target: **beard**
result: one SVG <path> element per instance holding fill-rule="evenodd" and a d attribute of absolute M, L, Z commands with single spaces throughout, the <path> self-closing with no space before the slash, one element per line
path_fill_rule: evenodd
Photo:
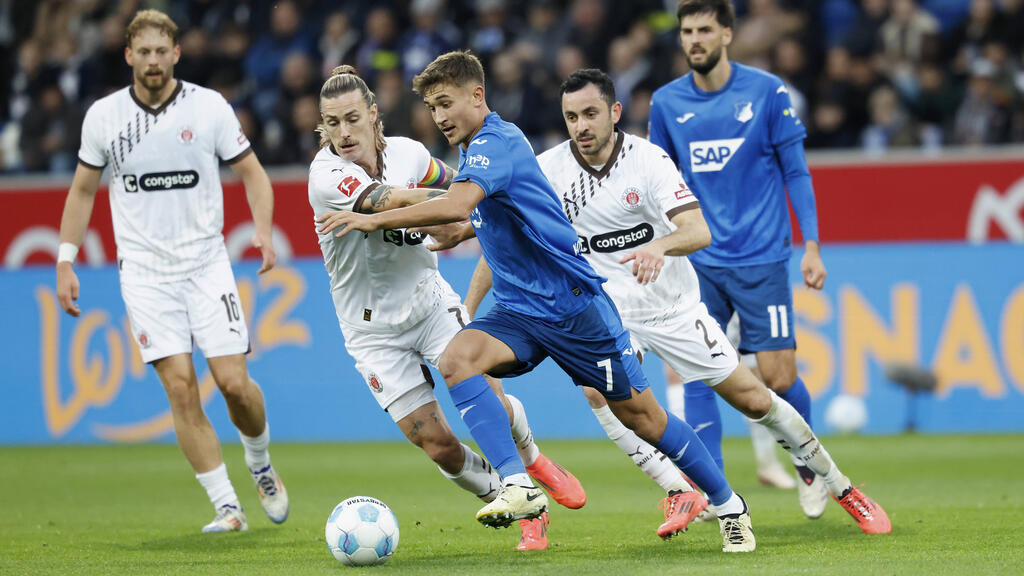
<path fill-rule="evenodd" d="M 722 54 L 722 47 L 720 46 L 713 51 L 706 53 L 707 55 L 703 63 L 699 64 L 694 63 L 689 53 L 686 54 L 687 61 L 690 68 L 701 75 L 705 75 L 711 71 L 717 65 L 721 58 Z"/>
<path fill-rule="evenodd" d="M 148 76 L 144 71 L 142 74 L 138 74 L 136 77 L 140 84 L 147 90 L 151 92 L 159 92 L 163 90 L 170 80 L 172 74 L 171 69 L 163 72 L 158 76 Z"/>

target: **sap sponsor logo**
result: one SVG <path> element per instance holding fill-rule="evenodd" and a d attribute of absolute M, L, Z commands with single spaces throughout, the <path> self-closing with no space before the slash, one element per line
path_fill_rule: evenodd
<path fill-rule="evenodd" d="M 695 141 L 690 143 L 690 153 L 691 171 L 696 172 L 712 172 L 721 171 L 728 163 L 744 142 L 746 138 L 734 138 L 717 140 Z"/>
<path fill-rule="evenodd" d="M 752 102 L 746 101 L 735 102 L 735 118 L 742 123 L 746 123 L 754 117 L 754 114 L 752 108 Z"/>
<path fill-rule="evenodd" d="M 621 196 L 620 201 L 625 208 L 629 210 L 636 210 L 643 204 L 643 198 L 639 189 L 635 187 L 629 187 L 624 190 Z"/>
<path fill-rule="evenodd" d="M 473 166 L 484 168 L 486 169 L 489 164 L 489 158 L 481 154 L 475 154 L 466 158 L 466 166 L 471 167 L 475 167 Z"/>
<path fill-rule="evenodd" d="M 147 192 L 194 188 L 199 183 L 199 174 L 193 170 L 182 171 L 144 174 L 138 177 L 128 174 L 122 176 L 122 180 L 126 192 L 135 193 L 140 189 Z"/>
<path fill-rule="evenodd" d="M 654 239 L 655 232 L 652 226 L 648 223 L 644 223 L 628 230 L 616 231 L 592 237 L 589 242 L 590 247 L 593 251 L 603 253 L 609 253 L 642 245 Z"/>

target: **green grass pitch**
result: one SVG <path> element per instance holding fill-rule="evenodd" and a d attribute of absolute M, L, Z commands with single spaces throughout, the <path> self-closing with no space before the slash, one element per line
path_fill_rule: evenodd
<path fill-rule="evenodd" d="M 723 555 L 717 524 L 694 524 L 687 533 L 665 543 L 656 537 L 661 492 L 608 441 L 541 442 L 541 450 L 576 473 L 588 491 L 588 504 L 573 512 L 552 504 L 549 551 L 525 553 L 515 551 L 519 529 L 491 530 L 478 525 L 473 518 L 480 503 L 445 480 L 419 450 L 409 444 L 275 444 L 270 452 L 291 494 L 291 516 L 283 526 L 272 525 L 262 512 L 237 445 L 224 446 L 228 468 L 250 522 L 248 533 L 201 535 L 199 529 L 214 513 L 181 453 L 173 446 L 0 447 L 0 574 L 350 574 L 358 572 L 416 574 L 750 574 L 1024 574 L 1024 436 L 984 436 L 827 437 L 826 445 L 844 470 L 887 510 L 895 527 L 892 535 L 864 536 L 838 505 L 832 502 L 821 520 L 804 519 L 793 492 L 760 487 L 755 480 L 749 439 L 727 439 L 725 449 L 731 485 L 749 501 L 759 548 L 752 555 Z M 391 505 L 399 521 L 401 537 L 395 557 L 381 567 L 347 568 L 333 560 L 323 542 L 323 525 L 334 504 L 352 495 L 371 495 Z"/>

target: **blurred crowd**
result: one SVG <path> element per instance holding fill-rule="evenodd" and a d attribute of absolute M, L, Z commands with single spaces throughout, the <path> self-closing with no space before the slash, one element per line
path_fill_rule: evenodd
<path fill-rule="evenodd" d="M 624 109 L 622 129 L 644 136 L 651 91 L 689 70 L 679 50 L 674 0 L 214 0 L 0 0 L 0 165 L 5 173 L 34 172 L 67 173 L 75 169 L 83 113 L 94 100 L 127 85 L 132 78 L 123 57 L 125 24 L 139 8 L 160 8 L 180 25 L 181 58 L 175 76 L 219 90 L 234 107 L 261 160 L 267 165 L 307 164 L 317 150 L 318 88 L 334 66 L 353 63 L 376 93 L 387 134 L 415 137 L 440 157 L 453 157 L 412 88 L 410 79 L 439 54 L 457 48 L 469 48 L 483 60 L 488 75 L 487 91 L 490 107 L 521 127 L 539 150 L 566 138 L 557 100 L 560 80 L 579 67 L 599 67 L 611 74 Z M 735 0 L 738 18 L 729 57 L 774 72 L 787 83 L 796 109 L 808 128 L 807 149 L 859 148 L 878 153 L 897 147 L 936 149 L 945 146 L 1024 142 L 1024 0 Z"/>

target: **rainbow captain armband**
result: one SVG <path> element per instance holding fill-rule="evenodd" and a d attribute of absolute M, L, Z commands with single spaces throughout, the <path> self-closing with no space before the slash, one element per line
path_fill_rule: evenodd
<path fill-rule="evenodd" d="M 431 157 L 429 166 L 425 176 L 423 178 L 417 185 L 421 187 L 433 187 L 444 181 L 446 176 L 445 164 L 436 158 Z"/>

